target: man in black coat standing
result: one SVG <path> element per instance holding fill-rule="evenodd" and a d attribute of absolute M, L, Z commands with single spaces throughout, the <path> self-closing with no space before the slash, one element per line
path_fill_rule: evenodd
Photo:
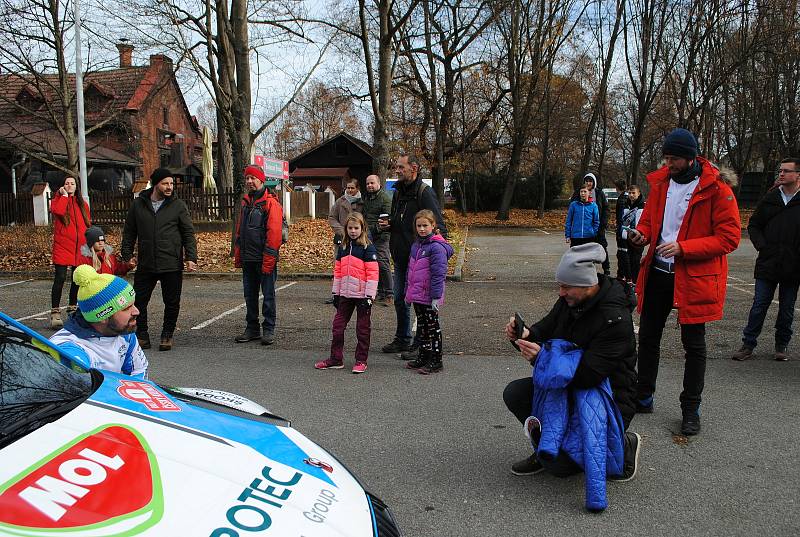
<path fill-rule="evenodd" d="M 401 353 L 412 350 L 411 323 L 410 307 L 405 304 L 405 296 L 406 274 L 409 262 L 411 248 L 416 236 L 414 217 L 419 210 L 428 209 L 434 213 L 440 233 L 447 238 L 447 232 L 436 195 L 433 190 L 419 178 L 419 162 L 414 156 L 402 155 L 396 160 L 395 169 L 397 180 L 389 219 L 378 220 L 378 225 L 381 230 L 390 232 L 390 250 L 394 265 L 394 303 L 397 319 L 397 328 L 393 341 L 381 349 L 386 353 Z M 403 354 L 409 359 L 414 356 Z"/>
<path fill-rule="evenodd" d="M 754 297 L 747 324 L 743 331 L 743 345 L 733 356 L 733 360 L 742 361 L 751 358 L 763 325 L 767 311 L 777 288 L 779 306 L 775 329 L 775 361 L 788 361 L 787 348 L 791 338 L 794 309 L 800 281 L 800 193 L 800 158 L 786 158 L 781 162 L 776 183 L 777 187 L 770 190 L 758 204 L 749 222 L 748 230 L 751 241 L 758 253 L 754 271 L 755 282 Z"/>
<path fill-rule="evenodd" d="M 164 351 L 171 350 L 180 307 L 184 261 L 188 271 L 195 271 L 197 259 L 196 239 L 190 215 L 186 204 L 174 195 L 174 181 L 171 170 L 159 167 L 149 176 L 152 187 L 141 192 L 130 207 L 124 227 L 121 248 L 121 258 L 128 262 L 133 256 L 134 245 L 138 242 L 137 269 L 134 275 L 135 304 L 139 312 L 137 327 L 137 338 L 142 348 L 147 349 L 151 347 L 148 329 L 147 307 L 156 283 L 161 281 L 161 290 L 165 308 L 159 350 Z"/>
<path fill-rule="evenodd" d="M 595 266 L 604 260 L 605 252 L 597 243 L 588 243 L 570 248 L 563 256 L 556 271 L 556 277 L 559 287 L 559 298 L 547 315 L 531 326 L 523 329 L 521 339 L 517 339 L 516 322 L 513 317 L 505 327 L 506 337 L 518 346 L 523 358 L 534 364 L 543 343 L 552 339 L 563 339 L 581 347 L 583 355 L 568 389 L 585 389 L 598 386 L 608 377 L 615 403 L 620 412 L 626 431 L 635 412 L 636 358 L 636 344 L 633 328 L 632 311 L 635 306 L 635 296 L 630 288 L 614 279 L 598 274 Z M 533 397 L 533 386 L 531 376 L 510 382 L 503 393 L 504 403 L 522 424 L 530 414 Z M 640 447 L 640 436 L 634 433 L 625 433 L 625 474 L 615 479 L 628 480 L 634 476 Z M 548 470 L 556 476 L 565 476 L 581 470 L 563 451 L 554 461 L 545 461 Z M 546 469 L 533 453 L 528 457 L 512 465 L 511 472 L 516 475 L 531 475 Z"/>

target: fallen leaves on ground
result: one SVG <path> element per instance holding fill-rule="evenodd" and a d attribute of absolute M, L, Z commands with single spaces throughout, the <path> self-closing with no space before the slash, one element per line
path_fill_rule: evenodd
<path fill-rule="evenodd" d="M 510 209 L 508 220 L 496 220 L 497 211 L 462 214 L 455 210 L 447 208 L 444 212 L 444 216 L 448 223 L 452 223 L 460 227 L 507 227 L 512 228 L 516 227 L 535 228 L 550 230 L 563 230 L 566 220 L 566 208 L 545 211 L 544 215 L 540 218 L 537 210 L 529 209 Z M 753 211 L 752 209 L 740 209 L 742 228 L 746 228 Z M 615 219 L 614 205 L 610 205 L 609 229 L 614 229 Z"/>
<path fill-rule="evenodd" d="M 314 273 L 333 274 L 333 233 L 326 220 L 300 220 L 291 224 L 288 243 L 280 247 L 279 274 L 299 273 Z M 22 226 L 0 227 L 0 271 L 14 272 L 51 270 L 52 229 L 48 227 Z M 230 256 L 230 231 L 197 232 L 198 250 L 198 271 L 224 273 L 237 271 Z M 456 226 L 450 226 L 450 241 L 457 253 L 449 261 L 449 274 L 453 273 L 458 253 L 464 242 L 463 230 Z M 119 253 L 121 238 L 121 227 L 107 226 L 104 230 L 107 243 L 114 247 L 115 253 Z"/>

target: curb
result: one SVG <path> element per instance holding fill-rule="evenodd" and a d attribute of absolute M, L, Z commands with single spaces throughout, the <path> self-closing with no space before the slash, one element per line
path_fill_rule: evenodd
<path fill-rule="evenodd" d="M 469 227 L 465 225 L 464 230 L 464 234 L 463 247 L 459 253 L 455 266 L 454 273 L 452 276 L 447 275 L 446 279 L 453 281 L 463 281 L 463 273 L 462 271 L 467 249 L 468 238 L 469 232 Z"/>

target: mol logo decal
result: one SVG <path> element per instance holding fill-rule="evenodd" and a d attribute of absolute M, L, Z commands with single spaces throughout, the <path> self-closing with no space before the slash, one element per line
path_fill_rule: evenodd
<path fill-rule="evenodd" d="M 49 455 L 0 486 L 0 534 L 19 536 L 61 535 L 65 530 L 70 537 L 135 535 L 156 524 L 163 516 L 163 500 L 160 477 L 155 457 L 141 435 L 131 428 L 121 425 L 106 425 L 80 437 Z"/>
<path fill-rule="evenodd" d="M 116 389 L 120 395 L 128 399 L 142 404 L 152 411 L 181 411 L 180 407 L 178 406 L 154 386 L 145 382 L 125 380 L 120 380 L 120 386 Z"/>

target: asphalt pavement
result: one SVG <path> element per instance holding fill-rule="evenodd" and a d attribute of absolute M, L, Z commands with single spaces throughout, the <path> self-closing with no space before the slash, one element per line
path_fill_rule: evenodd
<path fill-rule="evenodd" d="M 327 356 L 333 308 L 322 303 L 330 291 L 330 282 L 279 278 L 277 342 L 272 347 L 233 343 L 233 337 L 245 327 L 240 282 L 186 278 L 175 350 L 168 352 L 149 351 L 152 379 L 165 384 L 212 387 L 240 393 L 291 419 L 296 428 L 335 454 L 392 508 L 406 537 L 438 536 L 623 535 L 742 535 L 797 536 L 800 532 L 800 450 L 800 361 L 795 343 L 788 349 L 795 359 L 781 364 L 771 359 L 775 307 L 771 308 L 754 361 L 739 363 L 728 358 L 741 344 L 741 332 L 752 298 L 752 265 L 755 254 L 747 239 L 729 259 L 731 268 L 724 320 L 708 325 L 709 360 L 702 412 L 703 433 L 690 439 L 679 436 L 679 395 L 683 368 L 677 324 L 671 320 L 665 334 L 655 413 L 635 417 L 630 429 L 644 435 L 639 473 L 631 483 L 608 483 L 609 510 L 599 516 L 585 512 L 583 476 L 559 479 L 544 474 L 518 478 L 509 472 L 510 464 L 530 453 L 520 426 L 504 408 L 501 395 L 506 382 L 530 375 L 530 368 L 503 339 L 501 331 L 509 315 L 518 310 L 530 323 L 545 314 L 555 299 L 554 267 L 566 247 L 561 233 L 536 230 L 471 230 L 463 282 L 448 282 L 443 317 L 445 372 L 427 377 L 407 371 L 396 357 L 380 353 L 380 347 L 391 339 L 394 328 L 394 308 L 374 306 L 372 345 L 368 373 L 356 377 L 346 370 L 315 371 L 312 362 Z M 0 309 L 46 334 L 50 281 L 0 278 Z M 151 303 L 151 335 L 157 337 L 162 305 L 157 290 Z M 354 340 L 350 327 L 345 363 L 351 363 Z M 612 244 L 612 270 L 616 266 Z"/>

